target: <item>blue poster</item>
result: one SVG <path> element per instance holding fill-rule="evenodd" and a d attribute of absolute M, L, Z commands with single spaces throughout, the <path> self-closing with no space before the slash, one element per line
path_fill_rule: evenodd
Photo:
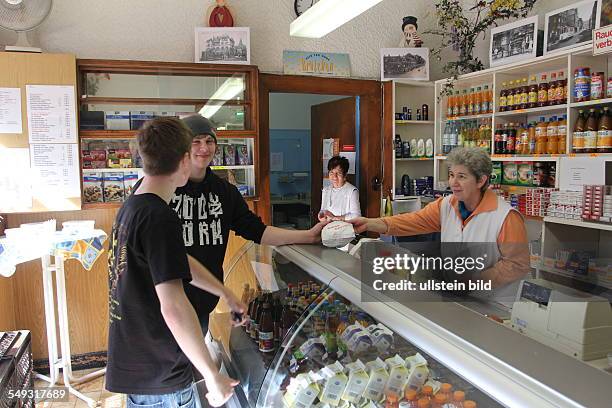
<path fill-rule="evenodd" d="M 319 76 L 342 77 L 350 77 L 350 62 L 348 54 L 295 51 L 287 51 L 286 49 L 283 53 L 283 73 L 291 75 L 308 75 Z"/>

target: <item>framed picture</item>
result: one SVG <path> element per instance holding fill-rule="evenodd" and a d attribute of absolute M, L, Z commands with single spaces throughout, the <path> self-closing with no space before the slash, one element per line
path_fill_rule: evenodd
<path fill-rule="evenodd" d="M 592 30 L 599 27 L 599 19 L 601 4 L 599 0 L 584 0 L 550 12 L 545 14 L 545 26 L 544 53 L 549 53 L 582 45 L 583 44 L 592 40 Z"/>
<path fill-rule="evenodd" d="M 381 50 L 381 80 L 405 79 L 429 81 L 429 48 L 386 48 Z"/>
<path fill-rule="evenodd" d="M 214 63 L 237 64 L 250 64 L 250 31 L 249 27 L 195 27 L 195 63 Z"/>
<path fill-rule="evenodd" d="M 522 19 L 512 23 L 491 29 L 490 49 L 489 54 L 491 67 L 537 57 L 538 43 L 538 15 L 528 18 Z"/>
<path fill-rule="evenodd" d="M 612 0 L 601 0 L 600 27 L 604 27 L 612 24 Z"/>

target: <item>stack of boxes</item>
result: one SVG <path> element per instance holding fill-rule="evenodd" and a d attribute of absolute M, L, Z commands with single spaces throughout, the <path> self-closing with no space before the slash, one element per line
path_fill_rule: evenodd
<path fill-rule="evenodd" d="M 612 218 L 612 186 L 600 185 L 585 185 L 583 189 L 583 202 L 582 219 L 585 221 L 597 221 L 610 223 Z"/>
<path fill-rule="evenodd" d="M 533 188 L 527 190 L 526 201 L 525 214 L 531 216 L 535 216 L 544 217 L 550 202 L 551 194 L 556 189 L 552 188 Z"/>
<path fill-rule="evenodd" d="M 547 216 L 560 218 L 580 220 L 583 212 L 583 192 L 567 191 L 552 191 L 550 199 L 550 203 L 547 210 Z"/>
<path fill-rule="evenodd" d="M 108 111 L 104 112 L 98 111 L 87 111 L 80 114 L 87 119 L 81 125 L 81 129 L 86 130 L 138 130 L 146 121 L 151 120 L 157 117 L 179 117 L 178 112 L 129 111 Z"/>

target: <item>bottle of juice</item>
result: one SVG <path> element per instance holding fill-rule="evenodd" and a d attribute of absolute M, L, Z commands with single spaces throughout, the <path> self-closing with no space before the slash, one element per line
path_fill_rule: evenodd
<path fill-rule="evenodd" d="M 449 118 L 453 116 L 453 108 L 455 101 L 454 95 L 452 94 L 447 96 L 447 110 L 446 117 Z"/>
<path fill-rule="evenodd" d="M 467 113 L 468 98 L 467 91 L 468 90 L 464 89 L 461 96 L 460 102 L 459 112 L 459 116 L 465 116 Z"/>
<path fill-rule="evenodd" d="M 515 109 L 515 91 L 516 93 L 515 83 L 512 79 L 508 84 L 507 101 L 506 103 L 507 111 L 510 111 Z"/>
<path fill-rule="evenodd" d="M 414 389 L 407 387 L 404 394 L 404 398 L 407 406 L 406 408 L 417 408 L 417 393 Z"/>
<path fill-rule="evenodd" d="M 516 152 L 516 139 L 517 131 L 516 126 L 514 123 L 510 123 L 508 129 L 506 148 L 506 154 L 515 154 Z"/>
<path fill-rule="evenodd" d="M 527 83 L 527 78 L 523 78 L 521 82 L 520 104 L 520 109 L 525 109 L 528 107 L 529 91 L 529 87 Z"/>
<path fill-rule="evenodd" d="M 584 135 L 586 124 L 586 120 L 583 110 L 579 110 L 579 114 L 574 125 L 572 136 L 572 151 L 575 153 L 584 153 Z"/>
<path fill-rule="evenodd" d="M 446 395 L 439 393 L 435 394 L 435 395 L 431 405 L 432 408 L 444 408 L 448 402 L 448 399 Z"/>
<path fill-rule="evenodd" d="M 417 408 L 431 408 L 431 404 L 429 399 L 425 398 L 422 398 L 417 401 Z"/>
<path fill-rule="evenodd" d="M 550 118 L 547 128 L 547 142 L 545 154 L 557 154 L 558 136 L 557 138 L 558 130 L 558 124 L 556 116 Z"/>
<path fill-rule="evenodd" d="M 502 82 L 502 87 L 500 92 L 499 101 L 499 112 L 503 112 L 507 110 L 507 102 L 508 86 L 506 82 Z"/>
<path fill-rule="evenodd" d="M 564 71 L 559 71 L 557 76 L 559 85 L 557 91 L 557 100 L 559 104 L 563 104 L 567 103 L 567 95 L 568 97 L 567 89 L 568 91 L 567 82 L 567 78 L 565 78 Z"/>
<path fill-rule="evenodd" d="M 463 404 L 463 408 L 477 408 L 477 405 L 475 401 L 469 400 L 465 400 Z"/>
<path fill-rule="evenodd" d="M 598 126 L 597 153 L 607 153 L 612 152 L 612 119 L 610 116 L 610 112 L 608 107 L 606 106 L 601 117 L 600 118 Z"/>
<path fill-rule="evenodd" d="M 427 385 L 426 385 L 422 387 L 421 392 L 420 399 L 425 399 L 429 401 L 431 401 L 433 398 L 433 389 L 431 386 Z"/>
<path fill-rule="evenodd" d="M 453 388 L 452 384 L 448 383 L 443 383 L 440 385 L 440 389 L 438 393 L 444 395 L 447 399 L 447 401 L 451 401 L 452 394 Z"/>
<path fill-rule="evenodd" d="M 452 400 L 453 408 L 462 408 L 465 400 L 465 392 L 460 390 L 456 390 L 458 391 L 454 391 Z"/>
<path fill-rule="evenodd" d="M 566 150 L 567 128 L 567 114 L 563 114 L 562 119 L 558 121 L 557 138 L 557 154 L 565 154 Z"/>
<path fill-rule="evenodd" d="M 474 91 L 474 88 L 470 88 L 470 92 L 468 95 L 468 105 L 467 114 L 470 115 L 475 115 L 474 111 L 474 107 L 476 94 Z"/>
<path fill-rule="evenodd" d="M 459 116 L 460 112 L 460 95 L 458 90 L 456 90 L 454 96 L 453 107 L 452 116 L 455 117 Z"/>
<path fill-rule="evenodd" d="M 398 408 L 399 406 L 398 397 L 392 394 L 390 394 L 386 396 L 386 399 L 384 407 L 387 408 Z"/>
<path fill-rule="evenodd" d="M 584 153 L 592 153 L 596 152 L 597 148 L 597 140 L 598 124 L 599 120 L 594 108 L 591 108 L 586 124 L 586 132 L 584 140 Z"/>
<path fill-rule="evenodd" d="M 525 155 L 529 154 L 529 136 L 527 124 L 521 124 L 517 132 L 517 140 L 519 140 L 517 147 L 517 154 L 521 155 Z"/>
<path fill-rule="evenodd" d="M 544 117 L 540 117 L 540 119 L 535 128 L 535 135 L 536 141 L 535 154 L 544 154 L 545 152 L 547 140 L 547 125 Z"/>
<path fill-rule="evenodd" d="M 528 127 L 528 147 L 527 154 L 531 155 L 535 154 L 536 148 L 536 141 L 535 130 L 536 124 L 535 122 L 531 122 Z"/>
<path fill-rule="evenodd" d="M 489 89 L 488 85 L 484 85 L 482 100 L 481 113 L 491 113 L 492 109 L 492 105 L 491 92 Z"/>
<path fill-rule="evenodd" d="M 473 113 L 474 115 L 478 115 L 485 112 L 482 111 L 483 101 L 482 91 L 481 87 L 476 87 L 476 92 L 474 96 L 474 104 Z"/>
<path fill-rule="evenodd" d="M 271 352 L 275 350 L 274 337 L 274 328 L 272 312 L 272 307 L 270 303 L 266 302 L 263 306 L 261 314 L 259 318 L 259 330 L 258 335 L 259 351 L 266 353 Z"/>
<path fill-rule="evenodd" d="M 551 74 L 550 81 L 548 87 L 548 97 L 547 95 L 548 101 L 548 105 L 555 105 L 557 102 L 556 103 L 558 85 L 555 72 L 554 72 L 552 73 Z"/>
<path fill-rule="evenodd" d="M 528 108 L 533 108 L 537 106 L 538 96 L 538 87 L 537 80 L 535 75 L 531 75 L 529 83 L 528 102 Z"/>
<path fill-rule="evenodd" d="M 509 130 L 509 126 L 507 123 L 503 125 L 501 136 L 500 153 L 501 154 L 506 154 L 507 152 L 507 147 Z"/>
<path fill-rule="evenodd" d="M 548 100 L 548 88 L 547 75 L 542 73 L 540 81 L 538 85 L 538 97 L 537 106 L 540 107 L 547 106 Z"/>

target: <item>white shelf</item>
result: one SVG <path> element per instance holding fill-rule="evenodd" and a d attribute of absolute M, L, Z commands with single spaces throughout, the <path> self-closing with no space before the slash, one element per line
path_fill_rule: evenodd
<path fill-rule="evenodd" d="M 435 156 L 434 159 L 441 160 L 446 160 L 447 156 L 446 155 L 442 156 L 438 155 L 439 156 Z"/>
<path fill-rule="evenodd" d="M 579 227 L 595 229 L 610 231 L 612 231 L 612 224 L 599 223 L 595 222 L 587 222 L 579 220 L 569 219 L 554 217 L 546 216 L 548 217 L 544 217 L 544 223 L 551 223 L 560 224 Z"/>
<path fill-rule="evenodd" d="M 488 114 L 471 115 L 467 116 L 449 117 L 443 119 L 443 122 L 452 121 L 461 121 L 465 120 L 482 119 L 490 118 L 494 115 L 491 113 L 486 113 Z"/>
<path fill-rule="evenodd" d="M 578 274 L 562 269 L 545 265 L 542 263 L 531 263 L 531 268 L 532 268 L 570 278 L 579 280 L 587 283 L 612 289 L 612 283 L 604 282 L 593 279 L 588 277 L 596 274 L 585 276 Z"/>
<path fill-rule="evenodd" d="M 212 170 L 223 170 L 242 169 L 253 169 L 254 167 L 254 165 L 236 165 L 232 166 L 210 166 Z"/>
<path fill-rule="evenodd" d="M 587 107 L 601 105 L 612 104 L 612 98 L 606 98 L 604 99 L 594 100 L 582 102 L 574 102 L 570 104 L 570 107 L 574 108 Z"/>
<path fill-rule="evenodd" d="M 412 86 L 419 87 L 433 87 L 435 86 L 434 82 L 428 81 L 422 81 L 403 79 L 396 79 L 394 80 L 393 80 L 396 84 Z"/>
<path fill-rule="evenodd" d="M 395 124 L 398 125 L 410 125 L 414 124 L 431 125 L 435 124 L 435 122 L 434 121 L 416 120 L 395 120 Z"/>
<path fill-rule="evenodd" d="M 527 109 L 521 109 L 509 111 L 501 112 L 496 112 L 495 115 L 497 117 L 502 117 L 521 116 L 540 113 L 543 114 L 547 113 L 562 112 L 567 110 L 567 104 L 562 104 L 560 105 L 555 105 L 551 106 L 539 107 Z"/>
<path fill-rule="evenodd" d="M 82 169 L 84 173 L 85 172 L 91 173 L 96 172 L 106 173 L 115 172 L 135 172 L 142 171 L 142 168 L 96 168 L 94 169 Z"/>
<path fill-rule="evenodd" d="M 423 157 L 421 158 L 396 158 L 393 160 L 398 161 L 432 161 L 433 159 L 433 157 Z"/>
<path fill-rule="evenodd" d="M 561 155 L 528 155 L 524 156 L 514 155 L 491 155 L 491 161 L 532 161 L 536 162 L 547 161 L 558 161 Z"/>

